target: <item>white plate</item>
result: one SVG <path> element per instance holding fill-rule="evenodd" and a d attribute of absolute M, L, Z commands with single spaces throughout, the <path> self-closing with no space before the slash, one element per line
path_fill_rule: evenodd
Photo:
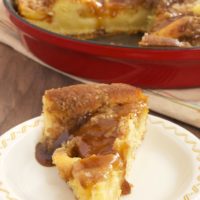
<path fill-rule="evenodd" d="M 200 144 L 199 140 L 189 132 L 182 128 L 170 122 L 157 117 L 149 116 L 147 127 L 148 130 L 144 142 L 138 151 L 137 157 L 133 164 L 133 175 L 128 178 L 134 185 L 133 192 L 129 195 L 122 197 L 121 200 L 195 200 L 200 200 Z M 38 141 L 43 131 L 43 117 L 38 117 L 21 124 L 4 134 L 0 139 L 0 200 L 74 200 L 73 194 L 64 182 L 59 178 L 56 168 L 50 168 L 44 167 L 38 164 L 35 159 L 34 154 L 35 145 Z"/>

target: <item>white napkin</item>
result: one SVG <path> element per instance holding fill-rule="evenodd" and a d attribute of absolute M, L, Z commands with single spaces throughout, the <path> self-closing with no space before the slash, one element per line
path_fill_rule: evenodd
<path fill-rule="evenodd" d="M 145 92 L 149 97 L 149 105 L 152 110 L 184 122 L 200 128 L 200 88 L 191 88 L 193 89 L 159 90 L 145 90 Z M 2 0 L 0 0 L 0 42 L 8 45 L 13 48 L 17 51 L 21 53 L 44 66 L 52 69 L 70 77 L 82 82 L 89 82 L 89 81 L 61 72 L 44 63 L 38 59 L 22 45 L 17 30 L 8 19 L 7 14 L 3 5 Z"/>

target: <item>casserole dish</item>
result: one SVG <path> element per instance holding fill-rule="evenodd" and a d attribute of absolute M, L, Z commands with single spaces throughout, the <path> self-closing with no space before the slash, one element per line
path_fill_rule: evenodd
<path fill-rule="evenodd" d="M 200 86 L 200 50 L 198 47 L 188 48 L 152 47 L 151 48 L 139 47 L 136 43 L 138 35 L 130 36 L 126 35 L 103 38 L 99 38 L 95 40 L 82 40 L 73 38 L 69 36 L 65 36 L 47 31 L 29 23 L 18 14 L 12 0 L 4 0 L 4 3 L 9 15 L 9 17 L 12 22 L 19 30 L 22 40 L 30 51 L 41 60 L 51 66 L 61 71 L 80 77 L 102 82 L 122 82 L 132 84 L 140 87 L 151 88 L 171 88 L 194 87 Z"/>

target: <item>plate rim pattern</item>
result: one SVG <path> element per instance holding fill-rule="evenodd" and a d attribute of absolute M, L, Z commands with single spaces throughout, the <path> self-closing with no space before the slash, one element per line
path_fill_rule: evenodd
<path fill-rule="evenodd" d="M 188 146 L 190 146 L 191 152 L 195 155 L 195 159 L 198 163 L 198 173 L 195 179 L 195 182 L 187 193 L 183 195 L 183 200 L 192 200 L 196 195 L 200 195 L 200 149 L 198 143 L 200 144 L 199 139 L 197 137 L 187 130 L 176 124 L 165 119 L 151 115 L 149 115 L 148 119 L 150 123 L 151 124 L 155 125 L 159 125 L 163 127 L 165 129 L 173 131 L 174 135 L 178 137 Z M 3 155 L 3 152 L 16 140 L 22 135 L 28 133 L 30 129 L 33 129 L 40 126 L 42 123 L 43 125 L 43 120 L 42 116 L 38 116 L 22 123 L 12 128 L 2 135 L 0 137 L 0 162 Z M 5 196 L 5 200 L 19 200 L 12 196 L 12 195 L 9 191 L 9 189 L 4 186 L 3 182 L 0 177 L 0 194 L 4 194 L 2 195 Z M 181 128 L 181 129 L 183 131 L 177 130 Z M 191 136 L 192 134 L 192 138 L 191 140 Z M 17 129 L 16 131 L 14 130 Z"/>

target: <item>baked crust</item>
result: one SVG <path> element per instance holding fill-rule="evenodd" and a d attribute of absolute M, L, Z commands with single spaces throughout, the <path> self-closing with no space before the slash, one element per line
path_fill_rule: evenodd
<path fill-rule="evenodd" d="M 130 85 L 119 83 L 109 84 L 81 84 L 69 86 L 63 88 L 57 89 L 52 89 L 45 92 L 44 98 L 46 98 L 50 101 L 54 101 L 54 106 L 51 108 L 62 111 L 67 111 L 69 113 L 70 117 L 74 115 L 82 115 L 88 112 L 91 112 L 96 110 L 100 107 L 104 105 L 120 104 L 133 103 L 140 99 L 147 99 L 142 94 L 140 89 L 134 87 Z"/>

